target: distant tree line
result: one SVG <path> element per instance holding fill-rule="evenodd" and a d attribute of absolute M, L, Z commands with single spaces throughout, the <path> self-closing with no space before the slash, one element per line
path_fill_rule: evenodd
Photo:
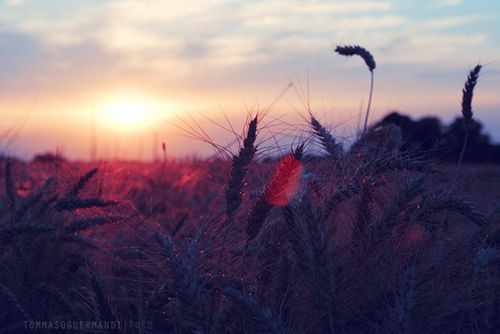
<path fill-rule="evenodd" d="M 465 134 L 464 126 L 462 118 L 456 118 L 450 125 L 446 126 L 436 117 L 423 117 L 418 120 L 414 120 L 407 116 L 396 112 L 392 112 L 379 121 L 375 126 L 394 124 L 400 127 L 403 141 L 403 145 L 402 150 L 410 155 L 414 155 L 434 159 L 441 162 L 453 163 L 457 161 L 464 140 Z M 469 137 L 463 161 L 465 163 L 500 163 L 500 145 L 492 143 L 490 137 L 482 132 L 483 128 L 482 124 L 474 120 L 470 128 Z"/>

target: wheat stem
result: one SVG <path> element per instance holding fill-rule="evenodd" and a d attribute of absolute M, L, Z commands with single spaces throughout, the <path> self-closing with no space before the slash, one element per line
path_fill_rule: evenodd
<path fill-rule="evenodd" d="M 369 70 L 371 75 L 369 96 L 366 114 L 365 115 L 365 120 L 364 124 L 363 135 L 366 133 L 368 121 L 372 98 L 373 93 L 374 79 L 374 74 L 373 72 L 376 67 L 376 64 L 374 58 L 370 52 L 366 49 L 358 45 L 348 46 L 337 46 L 335 50 L 338 54 L 345 56 L 352 56 L 356 55 L 361 57 L 364 61 Z"/>
<path fill-rule="evenodd" d="M 367 127 L 371 105 L 373 93 L 374 81 L 374 74 L 372 70 L 370 73 L 371 78 L 370 82 L 370 86 L 369 97 L 367 106 L 367 110 L 365 116 L 364 126 L 363 131 L 363 135 L 366 133 L 367 129 Z"/>

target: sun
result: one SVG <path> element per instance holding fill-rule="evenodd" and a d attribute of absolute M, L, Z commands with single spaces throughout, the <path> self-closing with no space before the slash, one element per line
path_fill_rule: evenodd
<path fill-rule="evenodd" d="M 125 91 L 112 92 L 96 96 L 92 113 L 97 126 L 101 128 L 117 134 L 134 133 L 143 133 L 154 130 L 161 126 L 166 120 L 171 118 L 180 107 L 175 101 L 144 92 L 138 91 Z"/>
<path fill-rule="evenodd" d="M 146 105 L 135 102 L 129 101 L 119 101 L 109 107 L 108 111 L 108 115 L 111 121 L 119 125 L 130 126 L 136 125 L 140 125 L 147 121 L 151 115 L 151 111 Z"/>
<path fill-rule="evenodd" d="M 104 105 L 101 110 L 102 119 L 107 126 L 119 130 L 141 130 L 146 128 L 154 123 L 156 118 L 157 108 L 154 104 L 146 100 L 118 99 L 113 99 Z"/>

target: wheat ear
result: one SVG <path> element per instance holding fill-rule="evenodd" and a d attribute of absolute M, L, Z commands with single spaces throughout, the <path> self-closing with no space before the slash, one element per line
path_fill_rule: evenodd
<path fill-rule="evenodd" d="M 339 158 L 339 153 L 341 153 L 342 148 L 336 141 L 332 134 L 313 116 L 311 115 L 310 123 L 313 129 L 315 135 L 321 142 L 324 148 L 329 154 L 332 158 Z"/>
<path fill-rule="evenodd" d="M 267 182 L 266 187 L 264 192 L 254 204 L 246 225 L 247 243 L 256 238 L 260 231 L 269 212 L 273 206 L 283 206 L 287 204 L 291 198 L 296 194 L 298 190 L 302 168 L 301 161 L 303 157 L 303 151 L 304 145 L 300 144 L 293 152 L 282 159 L 276 169 L 274 173 Z"/>
<path fill-rule="evenodd" d="M 243 146 L 237 155 L 233 156 L 231 173 L 227 185 L 227 189 L 225 194 L 226 200 L 226 209 L 227 223 L 222 238 L 222 246 L 218 261 L 220 264 L 224 253 L 224 248 L 226 244 L 230 229 L 230 225 L 234 218 L 234 214 L 240 206 L 242 201 L 242 191 L 245 179 L 249 166 L 253 159 L 256 151 L 255 143 L 257 132 L 258 117 L 257 116 L 249 122 L 247 134 L 243 142 Z"/>
<path fill-rule="evenodd" d="M 347 56 L 352 56 L 357 55 L 361 57 L 365 62 L 367 66 L 372 73 L 375 68 L 376 68 L 376 64 L 374 58 L 370 52 L 366 49 L 358 45 L 354 45 L 352 46 L 349 45 L 345 46 L 337 46 L 335 50 L 335 52 L 339 53 L 340 55 Z"/>
<path fill-rule="evenodd" d="M 242 200 L 242 190 L 246 174 L 249 166 L 255 154 L 255 143 L 257 131 L 257 116 L 249 124 L 247 134 L 243 142 L 243 146 L 240 150 L 238 155 L 234 156 L 232 160 L 232 166 L 230 178 L 229 177 L 226 193 L 226 213 L 229 221 L 231 221 L 235 211 L 239 208 Z"/>
<path fill-rule="evenodd" d="M 458 171 L 462 164 L 466 149 L 469 137 L 470 127 L 472 123 L 473 112 L 472 109 L 472 100 L 475 86 L 476 86 L 480 71 L 482 67 L 479 63 L 470 71 L 464 86 L 462 90 L 462 112 L 464 125 L 465 135 L 463 144 L 460 153 L 452 184 L 450 190 L 452 189 L 456 182 L 458 175 Z"/>
<path fill-rule="evenodd" d="M 472 109 L 472 100 L 475 86 L 477 82 L 479 75 L 482 66 L 478 64 L 470 72 L 465 83 L 464 87 L 462 91 L 463 94 L 462 99 L 462 112 L 464 124 L 465 132 L 465 137 L 459 159 L 458 166 L 460 166 L 462 162 L 465 152 L 466 147 L 468 140 L 470 128 L 472 121 L 473 114 Z"/>
<path fill-rule="evenodd" d="M 79 180 L 66 195 L 67 198 L 73 198 L 77 197 L 80 192 L 94 175 L 96 174 L 98 170 L 97 168 L 93 168 L 82 176 L 81 176 Z"/>
<path fill-rule="evenodd" d="M 113 206 L 119 203 L 111 200 L 89 199 L 84 199 L 74 198 L 76 199 L 61 200 L 56 203 L 55 208 L 58 212 L 67 211 L 74 211 L 78 209 L 90 208 L 99 207 L 106 207 Z"/>
<path fill-rule="evenodd" d="M 64 234 L 72 234 L 87 230 L 90 228 L 101 225 L 113 223 L 122 221 L 126 219 L 125 217 L 121 216 L 100 216 L 96 217 L 93 217 L 76 220 L 73 221 L 68 225 L 64 228 Z"/>
<path fill-rule="evenodd" d="M 470 72 L 462 92 L 463 92 L 462 103 L 462 112 L 464 119 L 464 123 L 467 129 L 472 121 L 473 112 L 472 111 L 472 100 L 475 86 L 477 82 L 482 65 L 478 64 Z"/>

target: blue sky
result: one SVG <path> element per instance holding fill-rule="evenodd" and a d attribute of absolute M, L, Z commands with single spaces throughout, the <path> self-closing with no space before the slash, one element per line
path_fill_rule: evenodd
<path fill-rule="evenodd" d="M 63 145 L 69 156 L 84 157 L 88 151 L 88 130 L 75 131 L 97 114 L 102 146 L 113 146 L 112 127 L 102 123 L 111 121 L 99 116 L 109 101 L 130 98 L 151 101 L 158 109 L 149 131 L 156 131 L 175 144 L 172 153 L 180 155 L 207 151 L 202 143 L 190 141 L 178 134 L 178 127 L 168 125 L 180 121 L 177 116 L 187 112 L 208 129 L 215 140 L 228 141 L 232 134 L 212 126 L 206 119 L 221 120 L 221 109 L 226 111 L 236 128 L 242 128 L 247 108 L 269 104 L 290 81 L 296 85 L 278 103 L 269 118 L 288 117 L 287 135 L 292 134 L 305 107 L 299 95 L 309 89 L 312 109 L 341 136 L 353 134 L 360 106 L 367 97 L 368 73 L 359 60 L 342 58 L 332 53 L 336 44 L 361 44 L 372 52 L 377 62 L 373 116 L 373 120 L 394 108 L 415 116 L 438 115 L 448 121 L 460 112 L 461 89 L 469 69 L 479 62 L 486 64 L 478 85 L 474 103 L 476 115 L 495 139 L 500 140 L 499 110 L 500 64 L 500 1 L 475 1 L 444 0 L 432 1 L 231 1 L 211 0 L 189 3 L 182 1 L 29 1 L 0 1 L 0 107 L 5 110 L 4 128 L 13 126 L 28 112 L 29 116 L 19 136 L 9 149 L 28 156 L 36 151 Z"/>

